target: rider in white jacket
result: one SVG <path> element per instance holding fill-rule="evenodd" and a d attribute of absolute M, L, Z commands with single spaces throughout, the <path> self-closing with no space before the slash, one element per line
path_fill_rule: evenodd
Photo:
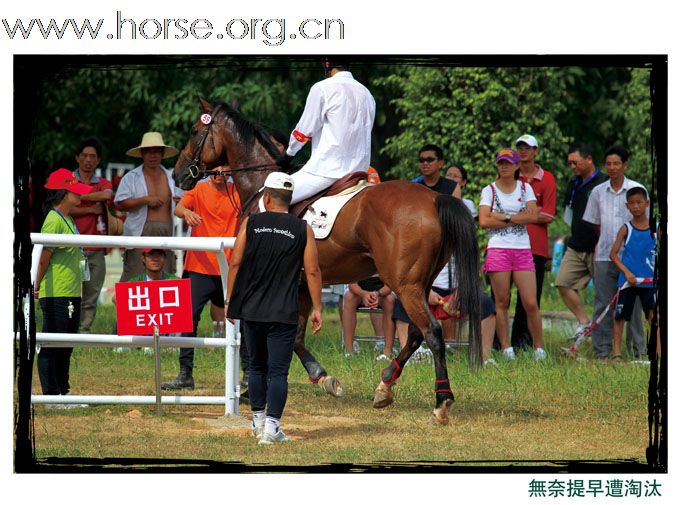
<path fill-rule="evenodd" d="M 348 64 L 332 58 L 324 61 L 327 78 L 313 85 L 309 93 L 302 116 L 291 135 L 287 155 L 293 157 L 307 142 L 311 142 L 312 153 L 310 158 L 300 171 L 293 174 L 295 188 L 291 203 L 297 203 L 323 190 L 350 173 L 358 171 L 367 171 L 370 165 L 371 147 L 371 135 L 375 114 L 375 100 L 367 88 L 355 80 L 350 72 L 346 70 Z"/>

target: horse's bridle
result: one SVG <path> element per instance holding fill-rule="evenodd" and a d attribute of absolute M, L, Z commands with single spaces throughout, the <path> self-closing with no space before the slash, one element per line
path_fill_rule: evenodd
<path fill-rule="evenodd" d="M 226 178 L 229 173 L 213 170 L 201 170 L 198 165 L 201 159 L 202 150 L 214 123 L 214 119 L 221 106 L 219 103 L 206 119 L 206 115 L 202 115 L 201 122 L 207 126 L 202 132 L 192 159 L 181 150 L 181 155 L 190 162 L 187 168 L 191 177 L 195 179 L 201 178 L 207 176 L 221 176 L 225 185 L 230 202 L 240 218 L 243 216 L 243 209 L 248 208 L 252 203 L 255 198 L 260 192 L 260 190 L 253 193 L 241 207 L 237 206 L 234 198 L 230 193 L 227 187 L 227 182 Z M 257 171 L 269 168 L 279 168 L 279 164 L 275 163 L 270 163 L 240 167 L 230 167 L 230 171 Z M 215 151 L 215 145 L 213 141 L 213 148 Z"/>
<path fill-rule="evenodd" d="M 187 168 L 191 177 L 197 179 L 202 173 L 198 166 L 201 156 L 202 149 L 210 131 L 211 131 L 214 120 L 213 119 L 216 113 L 219 109 L 221 105 L 217 105 L 208 117 L 209 121 L 205 123 L 206 128 L 202 130 L 200 139 L 194 153 L 193 159 L 188 156 L 182 150 L 181 154 L 190 163 Z M 202 174 L 210 175 L 214 175 L 205 173 L 209 171 L 204 170 Z M 206 115 L 202 115 L 202 123 L 205 116 Z"/>
<path fill-rule="evenodd" d="M 198 165 L 201 158 L 201 153 L 209 132 L 211 131 L 215 116 L 222 105 L 217 105 L 208 117 L 208 122 L 204 123 L 206 127 L 202 132 L 197 146 L 194 152 L 194 156 L 192 159 L 181 150 L 182 156 L 191 163 L 186 167 L 191 177 L 195 179 L 205 176 L 216 175 L 222 175 L 222 172 L 210 170 L 205 170 L 201 171 Z M 258 171 L 267 168 L 278 168 L 280 165 L 275 162 L 241 167 L 230 167 L 231 171 Z"/>

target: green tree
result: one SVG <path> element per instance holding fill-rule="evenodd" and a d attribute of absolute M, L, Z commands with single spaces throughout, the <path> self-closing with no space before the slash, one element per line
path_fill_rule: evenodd
<path fill-rule="evenodd" d="M 549 68 L 515 68 L 407 67 L 387 77 L 375 80 L 375 84 L 389 88 L 395 97 L 392 102 L 400 116 L 398 134 L 389 138 L 383 150 L 394 162 L 390 175 L 402 179 L 415 177 L 419 173 L 417 161 L 418 149 L 426 143 L 435 143 L 443 148 L 447 163 L 462 163 L 469 173 L 468 196 L 477 202 L 482 188 L 497 177 L 493 154 L 502 147 L 509 146 L 523 133 L 531 133 L 540 140 L 539 163 L 554 173 L 561 182 L 568 174 L 563 170 L 565 145 L 570 140 L 563 132 L 557 119 L 565 110 L 563 98 L 566 86 L 561 69 Z"/>

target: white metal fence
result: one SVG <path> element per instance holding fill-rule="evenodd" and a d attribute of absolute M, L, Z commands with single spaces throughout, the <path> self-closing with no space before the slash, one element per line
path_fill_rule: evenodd
<path fill-rule="evenodd" d="M 174 250 L 194 250 L 215 252 L 220 266 L 223 289 L 223 295 L 226 296 L 228 266 L 224 249 L 234 247 L 235 237 L 210 238 L 194 237 L 143 237 L 47 234 L 31 233 L 31 239 L 34 245 L 32 260 L 31 280 L 35 282 L 39 259 L 44 246 L 95 247 L 115 247 L 138 248 L 149 247 Z M 196 396 L 182 395 L 162 396 L 160 400 L 161 404 L 183 405 L 190 404 L 202 405 L 213 404 L 225 404 L 225 414 L 238 414 L 240 390 L 239 379 L 239 352 L 241 337 L 238 326 L 226 321 L 226 338 L 161 337 L 159 343 L 161 347 L 224 347 L 226 351 L 225 366 L 225 396 Z M 37 344 L 44 347 L 109 346 L 154 347 L 154 336 L 131 336 L 80 334 L 36 333 Z M 66 396 L 52 395 L 31 395 L 31 403 L 77 403 L 100 404 L 157 404 L 158 397 L 152 396 L 70 395 Z M 25 308 L 27 325 L 29 319 L 28 308 L 30 303 L 26 300 Z"/>

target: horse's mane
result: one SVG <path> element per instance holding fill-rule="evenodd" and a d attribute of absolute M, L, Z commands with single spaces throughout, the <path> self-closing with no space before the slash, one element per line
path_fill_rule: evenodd
<path fill-rule="evenodd" d="M 282 153 L 272 140 L 272 138 L 284 146 L 284 151 L 288 146 L 288 137 L 280 131 L 275 129 L 265 127 L 254 122 L 246 118 L 230 105 L 220 100 L 213 100 L 213 104 L 215 108 L 219 107 L 234 124 L 235 134 L 239 137 L 246 147 L 252 147 L 255 142 L 259 142 L 274 159 L 280 158 Z"/>

